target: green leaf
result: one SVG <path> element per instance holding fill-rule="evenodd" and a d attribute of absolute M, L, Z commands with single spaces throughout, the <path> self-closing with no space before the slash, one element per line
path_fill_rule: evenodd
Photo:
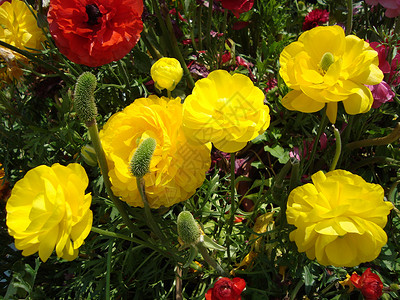
<path fill-rule="evenodd" d="M 277 158 L 281 164 L 286 164 L 289 160 L 289 152 L 284 150 L 284 148 L 278 145 L 276 145 L 272 147 L 266 146 L 265 145 L 264 150 L 268 152 L 273 156 Z"/>
<path fill-rule="evenodd" d="M 226 248 L 220 245 L 207 236 L 205 234 L 204 237 L 204 241 L 203 243 L 204 247 L 215 250 L 220 251 L 226 251 Z"/>

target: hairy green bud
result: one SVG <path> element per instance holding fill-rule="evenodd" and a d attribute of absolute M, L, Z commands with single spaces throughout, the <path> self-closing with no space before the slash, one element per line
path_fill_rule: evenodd
<path fill-rule="evenodd" d="M 94 121 L 97 114 L 97 108 L 95 103 L 94 94 L 95 89 L 97 83 L 96 78 L 91 72 L 85 72 L 79 76 L 76 83 L 74 95 L 74 106 L 80 120 L 87 124 L 87 125 Z"/>
<path fill-rule="evenodd" d="M 142 141 L 142 142 L 137 149 L 134 154 L 131 160 L 130 165 L 130 171 L 133 176 L 140 178 L 144 176 L 149 172 L 149 168 L 150 164 L 154 151 L 156 147 L 156 139 L 149 137 Z"/>
<path fill-rule="evenodd" d="M 198 224 L 195 220 L 192 215 L 189 211 L 183 211 L 178 215 L 177 222 L 177 228 L 178 234 L 180 238 L 185 245 L 190 245 L 197 244 L 200 240 L 201 236 L 201 232 Z"/>

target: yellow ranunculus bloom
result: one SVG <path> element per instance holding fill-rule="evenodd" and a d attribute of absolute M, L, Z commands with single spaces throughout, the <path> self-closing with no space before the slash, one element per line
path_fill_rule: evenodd
<path fill-rule="evenodd" d="M 338 102 L 342 101 L 345 109 L 348 114 L 364 113 L 370 110 L 373 100 L 371 92 L 365 85 L 375 85 L 381 82 L 383 78 L 383 73 L 378 67 L 379 62 L 377 52 L 370 47 L 368 43 L 354 35 L 345 36 L 343 29 L 339 26 L 319 26 L 303 33 L 298 40 L 285 47 L 280 56 L 280 74 L 289 88 L 293 89 L 282 100 L 282 104 L 288 109 L 309 113 L 319 111 L 327 104 L 327 116 L 333 124 L 336 120 Z"/>
<path fill-rule="evenodd" d="M 210 73 L 207 78 L 197 81 L 191 95 L 186 98 L 184 104 L 184 114 L 183 121 L 185 132 L 191 139 L 204 143 L 209 142 L 213 143 L 215 147 L 222 151 L 232 153 L 240 150 L 250 141 L 266 130 L 270 122 L 269 110 L 268 106 L 264 105 L 264 93 L 257 87 L 255 87 L 251 80 L 245 75 L 239 74 L 230 75 L 227 71 L 221 70 L 217 70 Z"/>
<path fill-rule="evenodd" d="M 43 165 L 37 167 L 27 172 L 23 179 L 19 180 L 15 185 L 6 206 L 7 214 L 7 224 L 9 232 L 15 239 L 15 248 L 23 250 L 22 254 L 26 256 L 39 252 L 39 256 L 43 262 L 47 260 L 55 248 L 57 256 L 71 261 L 77 257 L 80 248 L 92 227 L 91 194 L 84 194 L 88 184 L 88 178 L 83 167 L 75 162 L 66 166 L 55 164 L 50 167 Z"/>
<path fill-rule="evenodd" d="M 290 240 L 295 241 L 299 252 L 306 252 L 308 259 L 316 259 L 321 265 L 331 265 L 339 267 L 352 267 L 364 262 L 370 262 L 376 258 L 387 241 L 387 235 L 383 229 L 387 221 L 387 216 L 393 207 L 392 203 L 384 201 L 384 191 L 380 185 L 367 183 L 364 179 L 347 171 L 341 170 L 336 170 L 324 174 L 321 170 L 312 176 L 313 184 L 309 183 L 294 189 L 289 196 L 286 212 L 288 223 L 297 226 L 295 230 L 290 233 Z"/>
<path fill-rule="evenodd" d="M 155 85 L 159 90 L 166 89 L 170 91 L 174 90 L 176 86 L 180 81 L 183 75 L 183 70 L 178 60 L 174 58 L 163 57 L 154 63 L 151 68 L 151 76 L 153 80 Z"/>
<path fill-rule="evenodd" d="M 140 98 L 120 112 L 116 113 L 108 120 L 100 134 L 101 141 L 108 161 L 109 173 L 113 192 L 129 204 L 133 206 L 144 207 L 136 183 L 136 178 L 131 175 L 129 164 L 135 152 L 141 141 L 149 137 L 155 138 L 157 144 L 150 163 L 150 172 L 143 177 L 145 184 L 145 191 L 151 208 L 157 208 L 163 206 L 168 207 L 174 204 L 188 199 L 204 181 L 206 172 L 209 168 L 211 163 L 210 152 L 210 145 L 188 143 L 182 129 L 182 106 L 180 98 L 170 99 L 163 97 L 151 96 L 147 98 Z"/>
<path fill-rule="evenodd" d="M 37 26 L 37 21 L 35 17 L 24 2 L 19 0 L 12 0 L 11 3 L 5 1 L 0 7 L 0 40 L 12 45 L 22 50 L 30 50 L 26 48 L 42 49 L 41 43 L 46 39 L 41 29 Z"/>

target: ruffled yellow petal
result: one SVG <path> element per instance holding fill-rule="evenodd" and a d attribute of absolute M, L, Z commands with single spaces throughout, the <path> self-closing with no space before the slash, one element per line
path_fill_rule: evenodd
<path fill-rule="evenodd" d="M 308 258 L 312 259 L 316 258 L 321 265 L 331 265 L 339 267 L 352 267 L 364 262 L 368 262 L 376 258 L 387 241 L 387 237 L 383 228 L 386 224 L 388 214 L 393 205 L 384 201 L 383 189 L 379 185 L 367 183 L 364 179 L 347 171 L 341 170 L 335 170 L 325 174 L 320 171 L 311 176 L 313 184 L 308 184 L 295 188 L 289 195 L 286 213 L 288 223 L 296 226 L 295 230 L 290 233 L 289 238 L 295 242 L 300 252 L 306 252 Z"/>
<path fill-rule="evenodd" d="M 78 248 L 89 233 L 92 219 L 92 213 L 90 209 L 91 197 L 89 193 L 85 195 L 88 179 L 83 167 L 78 164 L 71 164 L 65 167 L 55 163 L 52 167 L 39 166 L 27 172 L 24 178 L 17 182 L 7 203 L 7 224 L 10 235 L 14 236 L 16 249 L 23 250 L 22 255 L 30 255 L 38 252 L 42 261 L 46 261 L 55 249 L 58 256 L 63 257 L 66 249 L 70 243 L 71 237 L 80 240 L 76 248 L 76 254 L 73 248 L 71 254 L 77 256 Z M 74 228 L 74 224 L 81 224 L 81 221 L 88 225 Z"/>

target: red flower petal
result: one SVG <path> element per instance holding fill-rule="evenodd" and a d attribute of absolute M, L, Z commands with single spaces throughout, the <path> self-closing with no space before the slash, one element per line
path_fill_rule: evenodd
<path fill-rule="evenodd" d="M 143 26 L 141 19 L 141 15 L 143 11 L 143 5 L 142 0 L 114 0 L 110 1 L 104 0 L 51 0 L 48 15 L 49 28 L 56 45 L 62 54 L 75 63 L 82 64 L 92 67 L 100 66 L 123 58 L 136 44 L 140 36 Z M 96 13 L 88 14 L 88 6 L 91 6 Z"/>

